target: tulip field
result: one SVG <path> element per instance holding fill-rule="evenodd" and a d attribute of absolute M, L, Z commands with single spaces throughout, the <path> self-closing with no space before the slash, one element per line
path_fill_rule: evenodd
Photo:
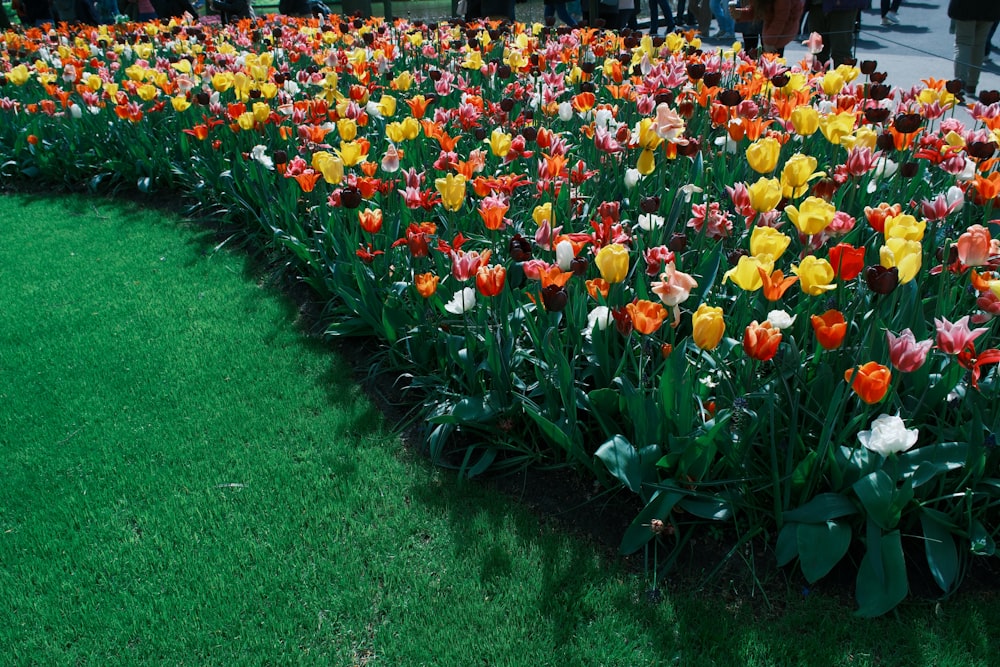
<path fill-rule="evenodd" d="M 810 584 L 845 566 L 855 578 L 858 612 L 881 616 L 908 597 L 914 560 L 945 597 L 956 591 L 974 560 L 994 557 L 1000 522 L 1000 453 L 997 449 L 1000 342 L 1000 217 L 994 211 L 1000 191 L 1000 92 L 961 98 L 962 83 L 930 80 L 912 91 L 893 87 L 873 60 L 833 68 L 730 48 L 704 50 L 696 34 L 676 32 L 662 38 L 594 29 L 489 22 L 459 23 L 333 17 L 330 21 L 269 16 L 217 27 L 186 21 L 14 29 L 0 35 L 0 173 L 5 184 L 175 194 L 241 230 L 239 236 L 282 274 L 304 282 L 322 302 L 327 336 L 377 338 L 379 370 L 391 372 L 419 412 L 422 442 L 432 460 L 470 477 L 532 466 L 571 466 L 602 485 L 635 493 L 643 507 L 622 537 L 620 552 L 662 555 L 661 574 L 691 539 L 713 525 L 735 529 L 739 548 L 766 548 L 778 567 L 797 568 Z"/>

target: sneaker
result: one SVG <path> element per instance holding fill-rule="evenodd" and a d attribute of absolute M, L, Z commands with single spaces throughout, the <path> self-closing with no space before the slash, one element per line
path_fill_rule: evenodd
<path fill-rule="evenodd" d="M 711 40 L 727 41 L 735 39 L 735 35 L 730 32 L 724 32 L 720 30 L 720 31 L 711 36 Z"/>
<path fill-rule="evenodd" d="M 882 17 L 882 25 L 898 25 L 900 22 L 896 13 L 891 11 Z"/>

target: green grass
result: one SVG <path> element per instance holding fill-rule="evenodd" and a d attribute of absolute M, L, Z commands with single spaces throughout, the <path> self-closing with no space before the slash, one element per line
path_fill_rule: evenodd
<path fill-rule="evenodd" d="M 265 286 L 240 253 L 212 252 L 212 235 L 142 206 L 76 196 L 0 196 L 0 664 L 80 664 L 555 665 L 990 665 L 997 656 L 999 619 L 993 595 L 964 595 L 940 605 L 913 601 L 886 618 L 864 621 L 831 597 L 790 592 L 781 614 L 757 615 L 737 595 L 708 597 L 697 591 L 671 590 L 658 606 L 644 601 L 645 578 L 627 573 L 581 539 L 561 532 L 508 499 L 474 484 L 462 484 L 406 451 L 330 349 L 297 330 L 295 306 Z"/>

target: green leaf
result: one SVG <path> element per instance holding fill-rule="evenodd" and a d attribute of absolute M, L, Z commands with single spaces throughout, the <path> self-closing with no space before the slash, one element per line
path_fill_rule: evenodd
<path fill-rule="evenodd" d="M 864 617 L 874 617 L 884 614 L 899 604 L 908 595 L 908 585 L 907 576 L 899 531 L 894 531 L 869 542 L 868 550 L 859 567 L 856 583 L 856 598 L 859 604 L 857 615 Z M 885 577 L 879 577 L 874 561 L 881 567 Z"/>
<path fill-rule="evenodd" d="M 889 530 L 895 527 L 899 519 L 899 514 L 893 512 L 893 498 L 895 491 L 895 486 L 888 474 L 880 469 L 860 479 L 852 486 L 863 505 L 869 518 L 884 530 Z"/>
<path fill-rule="evenodd" d="M 813 499 L 798 508 L 783 513 L 783 518 L 785 522 L 819 523 L 857 513 L 858 509 L 850 499 L 844 495 L 833 493 L 822 493 L 816 495 Z"/>
<path fill-rule="evenodd" d="M 803 574 L 809 583 L 814 583 L 827 574 L 845 555 L 851 542 L 852 531 L 849 525 L 830 521 L 820 523 L 800 523 L 796 532 L 797 549 Z"/>
<path fill-rule="evenodd" d="M 679 490 L 662 490 L 657 492 L 632 522 L 624 534 L 619 549 L 619 554 L 626 555 L 633 553 L 649 541 L 654 535 L 649 526 L 652 519 L 666 519 L 676 503 L 686 495 L 683 491 Z"/>
<path fill-rule="evenodd" d="M 957 549 L 953 537 L 948 529 L 924 511 L 920 517 L 924 535 L 925 552 L 932 576 L 939 587 L 946 593 L 951 592 L 957 580 L 959 566 Z"/>
<path fill-rule="evenodd" d="M 604 463 L 610 473 L 622 482 L 635 493 L 641 494 L 643 482 L 655 478 L 655 463 L 660 454 L 659 447 L 654 444 L 637 450 L 624 436 L 615 435 L 598 449 L 595 456 Z"/>
<path fill-rule="evenodd" d="M 729 519 L 732 514 L 732 508 L 730 503 L 726 501 L 718 499 L 706 499 L 686 498 L 679 503 L 682 509 L 700 518 L 712 520 L 724 521 Z"/>
<path fill-rule="evenodd" d="M 557 425 L 540 414 L 536 408 L 531 408 L 526 402 L 525 407 L 525 413 L 536 422 L 545 436 L 554 444 L 566 451 L 569 450 L 571 443 L 570 437 L 561 429 Z"/>
<path fill-rule="evenodd" d="M 779 533 L 776 543 L 775 552 L 778 566 L 781 567 L 791 562 L 798 554 L 797 532 L 798 524 L 794 523 L 786 523 Z"/>

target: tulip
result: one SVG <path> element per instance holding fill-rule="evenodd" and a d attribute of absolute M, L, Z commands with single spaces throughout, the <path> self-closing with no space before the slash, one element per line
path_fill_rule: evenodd
<path fill-rule="evenodd" d="M 467 252 L 459 249 L 450 251 L 450 257 L 452 261 L 452 274 L 457 280 L 464 281 L 475 275 L 479 268 L 488 264 L 492 251 L 488 250 L 481 254 L 477 251 L 473 251 Z"/>
<path fill-rule="evenodd" d="M 791 121 L 795 132 L 801 136 L 810 136 L 816 132 L 819 127 L 819 115 L 815 108 L 806 105 L 802 105 L 795 108 L 791 114 Z"/>
<path fill-rule="evenodd" d="M 808 182 L 813 176 L 818 163 L 816 158 L 799 153 L 791 156 L 782 169 L 781 180 L 783 196 L 787 198 L 796 198 L 802 196 L 808 188 Z"/>
<path fill-rule="evenodd" d="M 919 271 L 922 261 L 922 247 L 919 242 L 907 240 L 900 238 L 890 238 L 880 249 L 880 264 L 886 268 L 895 267 L 898 271 L 898 282 L 904 284 L 914 279 Z"/>
<path fill-rule="evenodd" d="M 761 271 L 769 274 L 773 269 L 774 262 L 769 255 L 755 256 L 742 255 L 739 259 L 737 265 L 726 272 L 723 278 L 723 283 L 731 280 L 739 287 L 745 291 L 757 291 L 763 286 Z"/>
<path fill-rule="evenodd" d="M 753 184 L 747 187 L 747 193 L 750 205 L 756 212 L 763 213 L 776 209 L 782 198 L 782 193 L 780 181 L 774 178 L 769 179 L 762 177 Z"/>
<path fill-rule="evenodd" d="M 629 253 L 625 246 L 616 243 L 604 246 L 599 250 L 595 258 L 595 262 L 604 280 L 611 284 L 619 283 L 625 280 L 629 269 Z"/>
<path fill-rule="evenodd" d="M 476 287 L 480 294 L 486 297 L 492 297 L 498 295 L 502 290 L 504 286 L 506 277 L 506 270 L 503 266 L 497 265 L 485 265 L 478 268 L 476 275 Z"/>
<path fill-rule="evenodd" d="M 842 280 L 847 281 L 852 280 L 858 276 L 864 268 L 865 248 L 863 247 L 858 248 L 846 243 L 840 243 L 829 250 L 830 264 L 835 267 L 838 277 Z"/>
<path fill-rule="evenodd" d="M 464 202 L 466 193 L 466 180 L 464 176 L 460 174 L 457 175 L 448 173 L 444 178 L 437 178 L 435 181 L 435 186 L 442 198 L 442 203 L 446 210 L 454 212 L 459 210 Z"/>
<path fill-rule="evenodd" d="M 919 434 L 918 429 L 906 429 L 904 421 L 897 415 L 880 414 L 872 423 L 870 430 L 860 431 L 857 437 L 861 444 L 866 448 L 885 457 L 891 454 L 908 450 L 916 444 Z"/>
<path fill-rule="evenodd" d="M 967 315 L 953 323 L 943 318 L 934 320 L 937 331 L 936 342 L 938 349 L 947 354 L 959 354 L 969 346 L 979 337 L 987 332 L 986 328 L 970 330 L 969 326 L 970 316 Z"/>
<path fill-rule="evenodd" d="M 512 137 L 499 128 L 495 128 L 492 132 L 489 139 L 490 148 L 494 155 L 503 158 L 510 152 L 512 144 Z"/>
<path fill-rule="evenodd" d="M 959 238 L 957 242 L 958 258 L 961 263 L 966 266 L 981 266 L 987 264 L 992 253 L 992 241 L 989 229 L 981 225 L 976 224 L 969 227 Z"/>
<path fill-rule="evenodd" d="M 762 269 L 758 269 L 762 280 L 762 291 L 765 297 L 769 301 L 776 301 L 782 298 L 784 294 L 799 278 L 795 276 L 785 277 L 782 270 L 776 270 L 769 275 Z"/>
<path fill-rule="evenodd" d="M 746 158 L 751 168 L 757 172 L 763 174 L 768 174 L 773 172 L 776 168 L 781 146 L 779 142 L 772 137 L 764 137 L 751 144 L 746 151 Z"/>
<path fill-rule="evenodd" d="M 367 209 L 358 213 L 359 219 L 359 223 L 363 230 L 369 233 L 374 234 L 378 232 L 381 228 L 383 223 L 383 213 L 381 209 Z"/>
<path fill-rule="evenodd" d="M 880 265 L 873 265 L 867 267 L 864 272 L 866 285 L 875 293 L 884 295 L 892 292 L 899 285 L 899 273 L 896 267 L 886 268 Z"/>
<path fill-rule="evenodd" d="M 750 254 L 754 256 L 769 255 L 775 260 L 779 259 L 790 244 L 791 238 L 772 227 L 755 227 L 751 233 L 750 246 Z"/>
<path fill-rule="evenodd" d="M 841 113 L 823 115 L 819 120 L 819 127 L 823 134 L 831 144 L 839 145 L 843 137 L 853 134 L 856 120 L 854 113 L 846 112 Z"/>
<path fill-rule="evenodd" d="M 646 300 L 638 300 L 626 305 L 626 310 L 631 318 L 634 330 L 641 334 L 647 335 L 654 333 L 660 328 L 668 313 L 665 307 L 661 304 Z"/>
<path fill-rule="evenodd" d="M 922 241 L 926 225 L 926 221 L 922 221 L 918 222 L 914 216 L 907 214 L 903 214 L 886 218 L 884 226 L 884 234 L 887 239 L 892 238 L 902 238 L 911 241 Z"/>
<path fill-rule="evenodd" d="M 893 367 L 903 372 L 912 372 L 918 369 L 925 363 L 927 355 L 933 343 L 931 340 L 917 342 L 911 330 L 908 328 L 903 330 L 898 337 L 891 332 L 886 331 L 890 355 L 890 361 Z"/>
<path fill-rule="evenodd" d="M 804 200 L 799 208 L 790 205 L 785 208 L 786 214 L 798 230 L 804 235 L 816 235 L 828 227 L 833 220 L 836 210 L 834 206 L 825 200 L 814 196 L 810 196 Z"/>
<path fill-rule="evenodd" d="M 466 287 L 457 291 L 445 306 L 445 310 L 450 313 L 457 315 L 461 315 L 472 309 L 476 306 L 476 290 L 471 287 Z"/>
<path fill-rule="evenodd" d="M 767 321 L 761 324 L 754 320 L 745 330 L 743 341 L 743 348 L 747 355 L 758 361 L 769 361 L 775 356 L 782 338 L 782 332 Z"/>
<path fill-rule="evenodd" d="M 833 283 L 835 276 L 835 271 L 828 261 L 810 255 L 803 258 L 799 265 L 793 265 L 792 270 L 799 278 L 801 291 L 814 297 L 837 288 Z"/>
<path fill-rule="evenodd" d="M 533 219 L 537 225 L 541 226 L 547 222 L 551 224 L 552 218 L 552 202 L 548 202 L 537 206 L 533 209 L 532 216 Z"/>
<path fill-rule="evenodd" d="M 903 207 L 899 204 L 890 205 L 884 202 L 875 207 L 870 207 L 866 206 L 864 210 L 866 218 L 873 229 L 880 233 L 884 233 L 885 225 L 886 220 L 891 217 L 900 215 Z"/>
<path fill-rule="evenodd" d="M 346 167 L 356 166 L 366 158 L 367 150 L 366 145 L 362 141 L 341 141 L 340 148 L 335 151 Z"/>
<path fill-rule="evenodd" d="M 831 309 L 820 315 L 811 315 L 810 320 L 812 327 L 821 346 L 827 350 L 835 349 L 841 346 L 846 335 L 847 327 L 843 314 L 839 310 Z"/>
<path fill-rule="evenodd" d="M 882 400 L 888 391 L 891 381 L 891 370 L 887 367 L 874 361 L 870 361 L 859 367 L 848 369 L 844 375 L 845 381 L 849 382 L 853 390 L 865 403 L 874 404 Z"/>
<path fill-rule="evenodd" d="M 433 295 L 436 291 L 439 281 L 439 277 L 431 273 L 422 273 L 414 276 L 414 284 L 419 294 L 426 299 Z"/>
<path fill-rule="evenodd" d="M 725 331 L 725 323 L 721 307 L 711 307 L 703 302 L 692 316 L 692 337 L 696 345 L 703 350 L 714 350 L 720 342 Z"/>
<path fill-rule="evenodd" d="M 821 81 L 821 85 L 824 92 L 829 96 L 837 95 L 846 84 L 845 78 L 839 70 L 831 70 L 824 75 Z"/>
<path fill-rule="evenodd" d="M 311 165 L 314 169 L 322 174 L 325 181 L 330 184 L 338 184 L 344 179 L 344 163 L 340 158 L 326 151 L 318 151 L 313 154 Z"/>
<path fill-rule="evenodd" d="M 541 292 L 541 298 L 544 308 L 549 312 L 560 312 L 565 309 L 568 302 L 568 294 L 564 288 L 556 284 L 552 284 L 543 288 Z"/>
<path fill-rule="evenodd" d="M 610 290 L 610 285 L 604 280 L 600 278 L 597 278 L 592 280 L 587 280 L 585 284 L 589 295 L 597 301 L 599 297 L 606 299 Z"/>

